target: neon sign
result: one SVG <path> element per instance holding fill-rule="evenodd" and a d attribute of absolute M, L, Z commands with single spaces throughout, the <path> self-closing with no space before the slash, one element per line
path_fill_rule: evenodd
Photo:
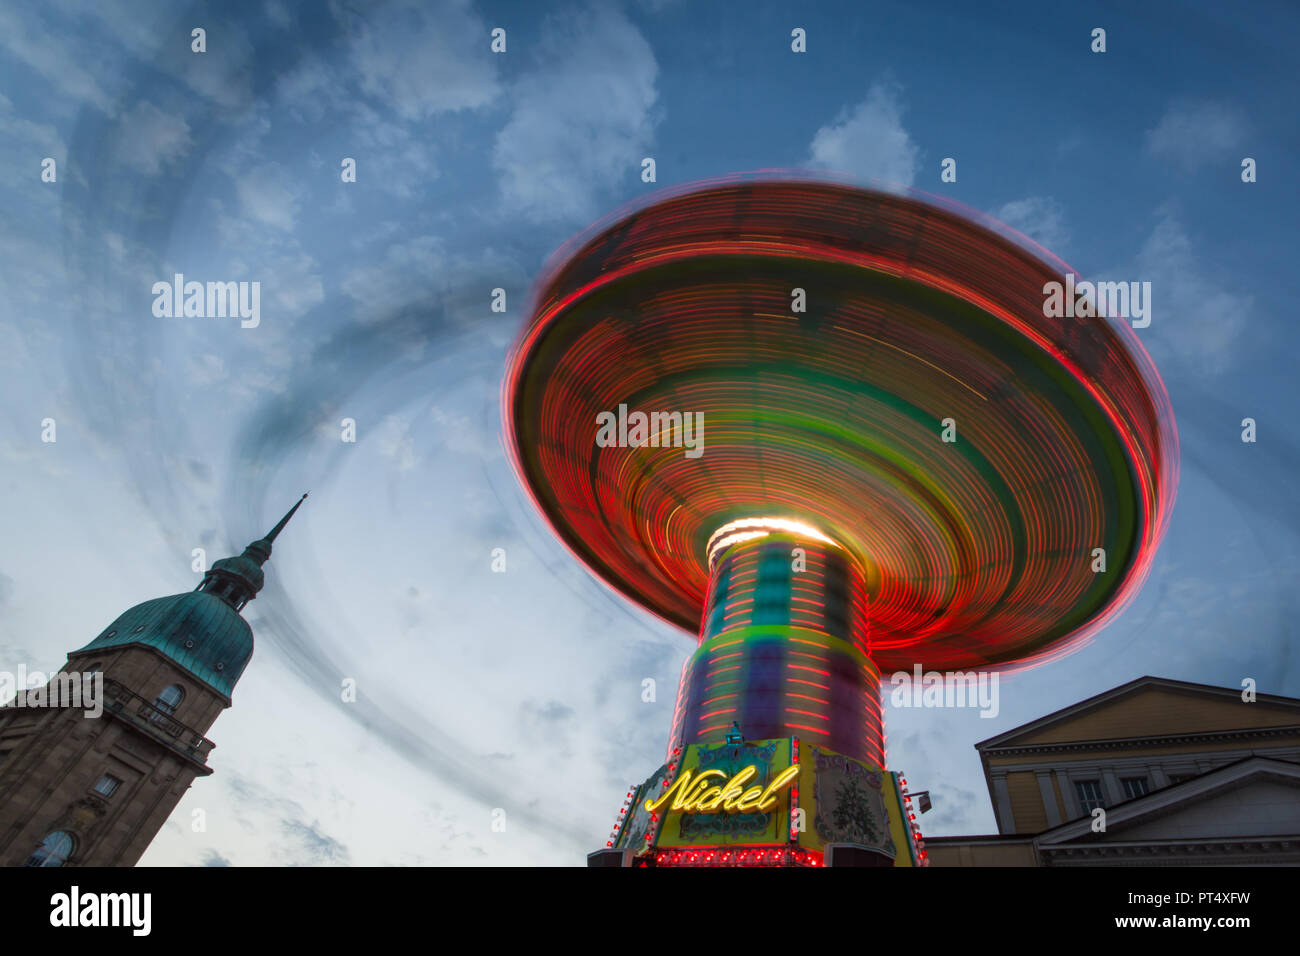
<path fill-rule="evenodd" d="M 792 783 L 800 771 L 799 765 L 793 765 L 778 773 L 766 787 L 756 785 L 746 789 L 746 785 L 758 772 L 756 766 L 751 765 L 738 772 L 724 783 L 718 782 L 728 776 L 722 770 L 708 770 L 693 776 L 690 770 L 684 771 L 667 791 L 656 798 L 646 801 L 644 809 L 653 813 L 670 802 L 669 810 L 697 813 L 724 812 L 766 812 L 777 804 L 777 793 Z"/>

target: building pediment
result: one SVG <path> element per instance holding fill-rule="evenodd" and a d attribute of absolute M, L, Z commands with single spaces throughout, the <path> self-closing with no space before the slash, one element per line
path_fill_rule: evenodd
<path fill-rule="evenodd" d="M 1252 702 L 1243 701 L 1241 691 L 1151 677 L 1144 677 L 1038 719 L 975 745 L 984 754 L 1018 748 L 1050 748 L 1087 741 L 1123 740 L 1222 734 L 1248 730 L 1257 734 L 1262 729 L 1300 726 L 1300 700 L 1258 694 Z"/>

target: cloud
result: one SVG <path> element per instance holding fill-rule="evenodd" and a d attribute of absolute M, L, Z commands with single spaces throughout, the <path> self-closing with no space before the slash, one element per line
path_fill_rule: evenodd
<path fill-rule="evenodd" d="M 359 75 L 361 90 L 383 102 L 406 120 L 422 120 L 440 112 L 481 107 L 491 102 L 499 93 L 495 63 L 489 48 L 489 30 L 464 2 L 454 1 L 440 4 L 437 10 L 428 10 L 421 4 L 406 2 L 390 4 L 361 27 L 350 57 Z"/>
<path fill-rule="evenodd" d="M 521 713 L 526 723 L 533 724 L 539 724 L 546 725 L 559 723 L 567 720 L 575 714 L 573 709 L 555 700 L 550 700 L 540 705 L 530 700 L 521 704 Z"/>
<path fill-rule="evenodd" d="M 15 114 L 11 100 L 0 92 L 0 168 L 7 182 L 17 182 L 22 174 L 30 174 L 34 151 L 40 159 L 48 156 L 55 159 L 63 176 L 67 147 L 52 125 L 23 118 Z"/>
<path fill-rule="evenodd" d="M 1060 203 L 1050 197 L 1029 197 L 1007 203 L 993 213 L 996 218 L 1054 253 L 1066 248 L 1069 240 L 1069 231 L 1066 225 L 1064 210 Z"/>
<path fill-rule="evenodd" d="M 0 608 L 8 605 L 14 593 L 14 582 L 12 578 L 0 571 Z"/>
<path fill-rule="evenodd" d="M 213 850 L 208 850 L 204 855 L 200 865 L 206 867 L 227 867 L 231 866 L 231 861 Z"/>
<path fill-rule="evenodd" d="M 1225 103 L 1213 101 L 1184 102 L 1170 106 L 1155 127 L 1146 132 L 1146 150 L 1155 158 L 1173 163 L 1187 170 L 1191 170 L 1214 163 L 1228 156 L 1242 141 L 1246 134 L 1247 125 L 1239 111 Z"/>
<path fill-rule="evenodd" d="M 511 212 L 536 222 L 591 219 L 600 193 L 639 176 L 641 160 L 647 155 L 657 118 L 654 112 L 658 66 L 648 42 L 621 12 L 602 8 L 548 19 L 538 43 L 534 68 L 512 88 L 513 110 L 493 147 L 492 164 L 499 176 L 501 195 Z"/>
<path fill-rule="evenodd" d="M 898 88 L 878 82 L 871 87 L 866 98 L 854 108 L 844 111 L 831 123 L 820 128 L 814 136 L 810 148 L 809 166 L 849 174 L 864 179 L 873 179 L 910 186 L 915 178 L 919 157 L 919 150 L 901 123 L 902 109 Z"/>
<path fill-rule="evenodd" d="M 434 235 L 425 235 L 389 245 L 382 260 L 352 269 L 338 286 L 341 292 L 363 306 L 357 318 L 363 322 L 374 322 L 413 302 L 446 289 L 449 279 L 448 258 L 443 241 Z"/>
<path fill-rule="evenodd" d="M 281 831 L 292 840 L 296 861 L 311 865 L 334 864 L 348 864 L 350 857 L 350 853 L 345 845 L 322 831 L 316 821 L 309 825 L 297 820 L 285 819 L 281 821 Z"/>
<path fill-rule="evenodd" d="M 408 127 L 386 121 L 360 104 L 356 111 L 358 115 L 358 129 L 368 147 L 363 169 L 358 175 L 365 175 L 365 182 L 405 199 L 413 199 L 423 187 L 438 178 L 439 172 L 435 159 L 439 148 L 435 139 L 414 136 Z"/>
<path fill-rule="evenodd" d="M 219 215 L 216 221 L 216 233 L 225 247 L 240 256 L 230 261 L 231 275 L 223 278 L 260 281 L 263 325 L 259 327 L 259 335 L 265 335 L 269 319 L 276 328 L 285 328 L 280 319 L 296 319 L 324 301 L 325 295 L 321 267 L 312 255 L 306 252 L 297 236 L 270 232 L 260 227 L 258 219 Z M 280 351 L 267 351 L 268 340 L 262 339 L 261 355 L 282 366 L 296 351 L 297 345 L 286 336 L 276 340 L 276 344 L 282 347 Z"/>
<path fill-rule="evenodd" d="M 1233 358 L 1234 346 L 1253 307 L 1254 296 L 1226 290 L 1207 270 L 1206 263 L 1194 255 L 1191 241 L 1176 215 L 1166 206 L 1159 211 L 1159 220 L 1137 256 L 1137 275 L 1126 278 L 1151 282 L 1151 334 L 1143 337 L 1159 363 L 1162 353 L 1175 355 L 1196 374 L 1220 375 L 1227 369 Z"/>
<path fill-rule="evenodd" d="M 21 11 L 14 5 L 0 4 L 0 44 L 12 57 L 26 65 L 79 102 L 89 104 L 105 113 L 111 109 L 112 99 L 83 65 L 84 60 L 72 55 L 66 31 L 56 28 L 63 23 L 35 24 L 30 21 L 40 15 L 32 11 Z"/>
<path fill-rule="evenodd" d="M 141 100 L 121 118 L 117 133 L 116 154 L 122 162 L 142 173 L 155 175 L 166 165 L 173 163 L 187 154 L 192 144 L 189 125 L 183 117 L 166 114 L 149 101 Z"/>
<path fill-rule="evenodd" d="M 212 353 L 204 353 L 186 357 L 187 377 L 196 387 L 205 388 L 225 380 L 228 376 L 225 363 L 220 356 Z"/>
<path fill-rule="evenodd" d="M 568 760 L 573 752 L 572 733 L 575 729 L 574 717 L 576 713 L 574 709 L 553 699 L 541 704 L 531 699 L 522 702 L 519 708 L 518 727 L 518 736 L 521 741 L 527 743 L 534 752 L 545 748 L 553 750 L 561 760 Z"/>
<path fill-rule="evenodd" d="M 391 462 L 391 467 L 400 473 L 410 471 L 417 463 L 414 441 L 410 433 L 410 421 L 398 415 L 389 415 L 383 419 L 377 429 L 376 440 L 380 454 Z"/>
<path fill-rule="evenodd" d="M 236 194 L 243 214 L 254 220 L 288 232 L 293 231 L 302 187 L 277 163 L 270 162 L 261 164 L 235 176 Z"/>
<path fill-rule="evenodd" d="M 178 44 L 164 50 L 159 65 L 184 82 L 195 92 L 221 107 L 234 110 L 246 107 L 253 100 L 252 65 L 256 59 L 253 45 L 243 27 L 233 21 L 215 22 L 209 20 L 203 25 L 206 32 L 206 52 L 200 54 L 192 51 L 187 33 L 185 46 Z"/>

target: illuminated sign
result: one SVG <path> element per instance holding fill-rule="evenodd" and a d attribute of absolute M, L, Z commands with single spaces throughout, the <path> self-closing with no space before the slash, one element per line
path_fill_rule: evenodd
<path fill-rule="evenodd" d="M 653 813 L 670 802 L 669 810 L 695 813 L 728 812 L 766 812 L 777 805 L 776 794 L 795 780 L 800 770 L 798 764 L 788 767 L 780 773 L 765 787 L 756 785 L 746 789 L 746 784 L 758 773 L 757 766 L 750 765 L 722 783 L 727 775 L 723 770 L 706 770 L 693 777 L 692 771 L 687 770 L 659 797 L 646 801 L 644 809 Z"/>

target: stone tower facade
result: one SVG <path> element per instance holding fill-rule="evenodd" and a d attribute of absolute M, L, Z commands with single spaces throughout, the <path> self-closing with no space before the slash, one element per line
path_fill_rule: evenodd
<path fill-rule="evenodd" d="M 240 556 L 215 561 L 195 591 L 148 601 L 129 609 L 86 646 L 69 654 L 66 665 L 43 687 L 22 691 L 0 711 L 0 866 L 130 866 L 136 863 L 195 779 L 212 773 L 207 757 L 214 745 L 205 735 L 221 712 L 232 704 L 233 688 L 253 655 L 252 630 L 239 612 L 262 588 L 273 541 L 302 502 L 302 498 L 266 536 L 250 544 Z"/>

